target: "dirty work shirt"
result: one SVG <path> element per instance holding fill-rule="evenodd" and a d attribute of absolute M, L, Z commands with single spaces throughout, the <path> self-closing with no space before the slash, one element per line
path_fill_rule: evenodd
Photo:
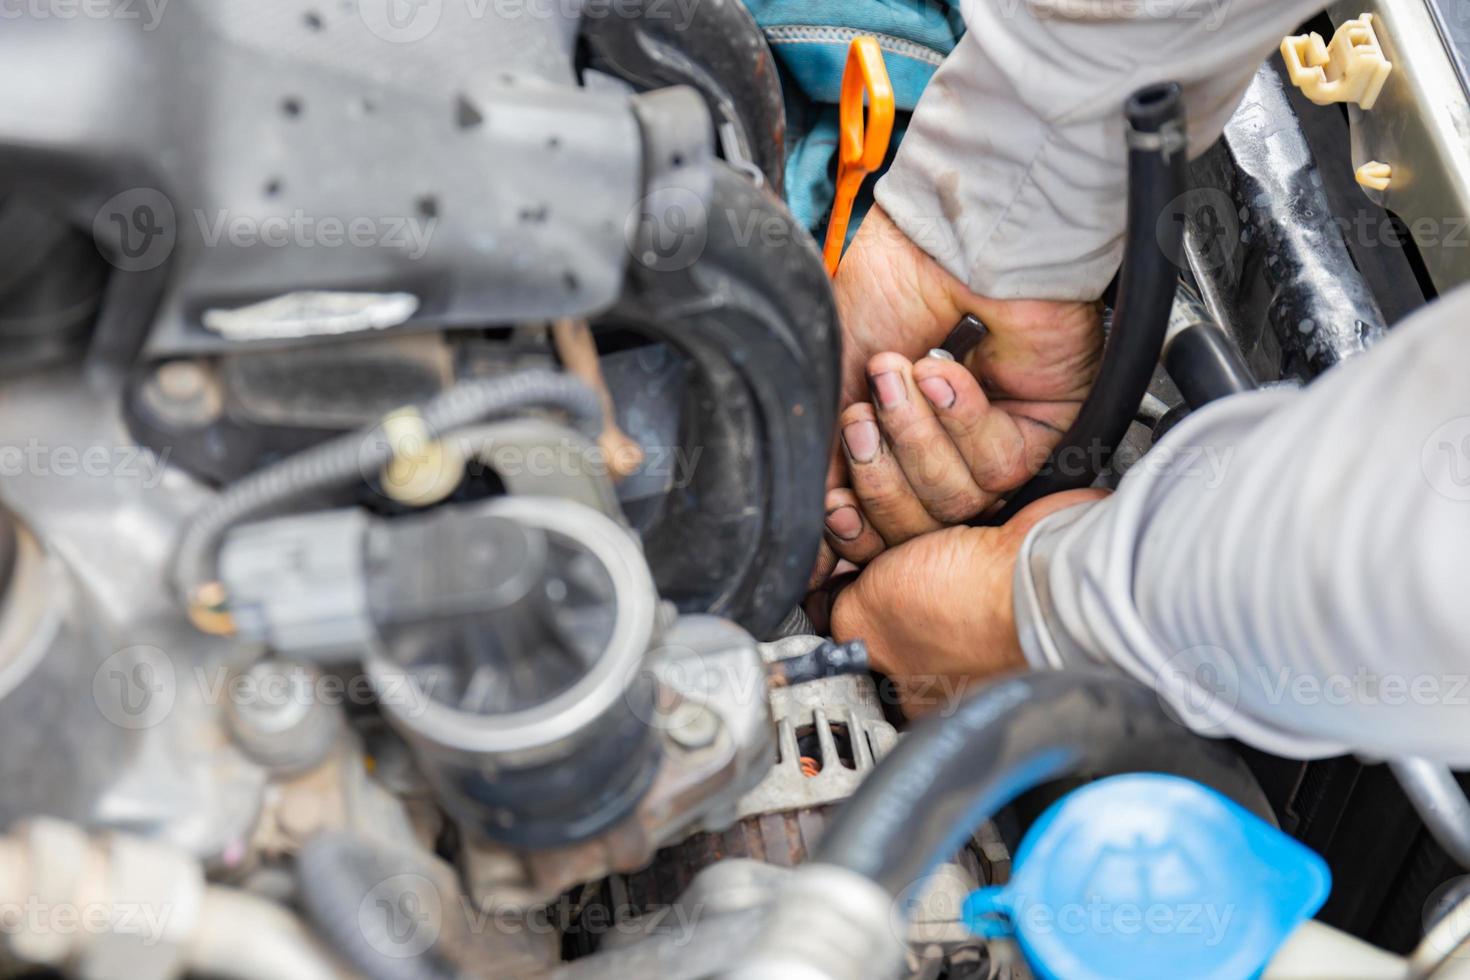
<path fill-rule="evenodd" d="M 1017 619 L 1027 657 L 1037 667 L 1106 663 L 1155 688 L 1190 726 L 1206 734 L 1233 736 L 1276 755 L 1305 760 L 1357 752 L 1374 758 L 1422 757 L 1460 769 L 1470 768 L 1470 425 L 1470 292 L 1467 286 L 1410 317 L 1374 349 L 1330 371 L 1305 390 L 1263 391 L 1231 396 L 1193 413 L 1127 474 L 1113 498 L 1050 515 L 1029 534 L 1016 572 Z"/>
<path fill-rule="evenodd" d="M 1204 152 L 1219 136 L 1258 67 L 1302 21 L 1323 8 L 1321 0 L 968 0 L 960 5 L 968 29 L 925 88 L 892 167 L 877 185 L 876 200 L 908 236 L 978 294 L 1003 299 L 1092 300 L 1100 296 L 1120 264 L 1125 217 L 1127 156 L 1122 108 L 1129 95 L 1147 84 L 1175 80 L 1183 86 L 1192 153 Z"/>

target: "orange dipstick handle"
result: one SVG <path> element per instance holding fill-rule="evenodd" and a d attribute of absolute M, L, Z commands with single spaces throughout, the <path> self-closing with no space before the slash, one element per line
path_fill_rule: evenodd
<path fill-rule="evenodd" d="M 860 35 L 852 40 L 844 73 L 840 100 L 839 155 L 835 196 L 825 242 L 824 257 L 829 275 L 835 276 L 846 238 L 855 201 L 866 177 L 881 166 L 888 152 L 895 115 L 895 97 L 877 38 Z M 865 95 L 867 104 L 866 119 L 864 112 Z"/>

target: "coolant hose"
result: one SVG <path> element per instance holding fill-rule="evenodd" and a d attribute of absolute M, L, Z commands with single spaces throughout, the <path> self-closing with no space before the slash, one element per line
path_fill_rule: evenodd
<path fill-rule="evenodd" d="M 724 980 L 770 980 L 772 976 L 856 980 L 901 975 L 908 949 L 909 921 L 927 888 L 929 872 L 957 853 L 978 826 L 1021 793 L 1062 776 L 1154 771 L 1195 778 L 1270 819 L 1264 795 L 1228 744 L 1202 739 L 1169 718 L 1155 692 L 1117 674 L 1091 670 L 1027 674 L 993 684 L 963 702 L 954 713 L 922 720 L 892 750 L 837 813 L 811 861 L 797 869 L 778 894 L 762 934 L 745 955 L 720 977 Z"/>
<path fill-rule="evenodd" d="M 1161 352 L 1179 273 L 1173 257 L 1178 256 L 1183 233 L 1183 223 L 1162 218 L 1185 190 L 1187 147 L 1180 86 L 1167 83 L 1145 87 L 1130 97 L 1125 106 L 1129 152 L 1125 247 L 1112 323 L 1099 372 L 1072 428 L 1057 446 L 1043 470 L 1015 493 L 998 513 L 977 518 L 976 523 L 1001 524 L 1034 501 L 1056 493 L 1090 486 L 1126 433 L 1147 390 Z"/>
<path fill-rule="evenodd" d="M 231 485 L 188 521 L 175 553 L 172 580 L 187 604 L 204 585 L 214 580 L 217 551 L 226 532 L 239 523 L 274 512 L 313 494 L 339 488 L 377 473 L 392 460 L 393 447 L 371 429 L 344 434 L 278 462 Z M 572 376 L 548 371 L 528 371 L 507 376 L 462 382 L 417 407 L 429 437 L 442 437 L 471 424 L 533 408 L 559 409 L 569 415 L 574 426 L 594 438 L 601 427 L 601 407 L 596 393 Z"/>
<path fill-rule="evenodd" d="M 1157 694 L 1129 679 L 1096 671 L 1039 672 L 996 683 L 965 701 L 954 714 L 920 721 L 860 786 L 827 830 L 813 861 L 852 870 L 895 897 L 960 850 L 977 827 L 1020 794 L 1061 776 L 1136 771 L 1164 772 L 1196 779 L 1270 819 L 1268 806 L 1258 786 L 1229 744 L 1195 736 L 1166 713 Z"/>
<path fill-rule="evenodd" d="M 1256 389 L 1259 385 L 1233 339 L 1215 321 L 1196 292 L 1181 281 L 1171 313 L 1163 353 L 1164 367 L 1190 408 L 1195 410 L 1223 397 Z"/>
<path fill-rule="evenodd" d="M 297 877 L 301 901 L 309 917 L 329 944 L 368 980 L 451 980 L 456 971 L 440 951 L 447 943 L 444 918 L 458 910 L 457 896 L 445 894 L 444 882 L 437 882 L 423 861 L 407 852 L 395 852 L 344 832 L 322 832 L 309 839 L 298 857 Z"/>

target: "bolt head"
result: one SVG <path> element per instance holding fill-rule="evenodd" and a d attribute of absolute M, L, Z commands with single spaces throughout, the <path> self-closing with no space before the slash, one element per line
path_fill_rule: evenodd
<path fill-rule="evenodd" d="M 683 702 L 664 718 L 664 727 L 669 737 L 676 745 L 689 750 L 703 749 L 713 745 L 718 736 L 720 724 L 715 715 L 705 707 L 688 702 Z"/>

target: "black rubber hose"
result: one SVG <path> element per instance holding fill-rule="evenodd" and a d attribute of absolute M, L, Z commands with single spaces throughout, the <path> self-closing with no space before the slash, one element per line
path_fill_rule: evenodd
<path fill-rule="evenodd" d="M 1268 803 L 1243 763 L 1226 742 L 1206 739 L 1189 732 L 1166 713 L 1156 693 L 1120 675 L 1090 671 L 1041 672 L 999 682 L 963 702 L 955 713 L 920 721 L 867 778 L 829 826 L 814 859 L 856 871 L 897 896 L 940 863 L 951 858 L 980 824 L 1022 793 L 1062 776 L 1140 771 L 1164 772 L 1196 779 L 1270 820 Z"/>
<path fill-rule="evenodd" d="M 457 973 L 440 952 L 442 917 L 457 910 L 456 896 L 443 897 L 421 862 L 410 854 L 391 852 L 345 832 L 323 832 L 309 839 L 298 856 L 297 879 L 300 901 L 317 930 L 334 949 L 368 980 L 451 980 Z"/>
<path fill-rule="evenodd" d="M 806 654 L 774 661 L 767 665 L 767 678 L 771 688 L 798 685 L 841 676 L 868 674 L 871 668 L 867 647 L 863 641 L 855 640 L 840 644 L 830 640 L 822 640 Z"/>
<path fill-rule="evenodd" d="M 778 640 L 794 636 L 817 635 L 814 625 L 802 606 L 796 605 L 774 629 L 771 633 L 761 638 L 770 641 Z"/>
<path fill-rule="evenodd" d="M 1235 343 L 1213 319 L 1192 289 L 1181 284 L 1175 301 L 1163 355 L 1164 366 L 1190 408 L 1197 409 L 1215 400 L 1258 388 L 1258 383 Z"/>
<path fill-rule="evenodd" d="M 1182 223 L 1160 219 L 1185 190 L 1186 143 L 1180 86 L 1169 83 L 1150 86 L 1135 93 L 1125 105 L 1129 146 L 1129 166 L 1125 247 L 1112 325 L 1097 378 L 1075 422 L 1039 474 L 1018 490 L 998 513 L 977 518 L 975 524 L 1002 524 L 1028 504 L 1055 493 L 1090 486 L 1126 433 L 1147 390 L 1161 352 L 1178 279 L 1177 257 L 1184 227 Z"/>

